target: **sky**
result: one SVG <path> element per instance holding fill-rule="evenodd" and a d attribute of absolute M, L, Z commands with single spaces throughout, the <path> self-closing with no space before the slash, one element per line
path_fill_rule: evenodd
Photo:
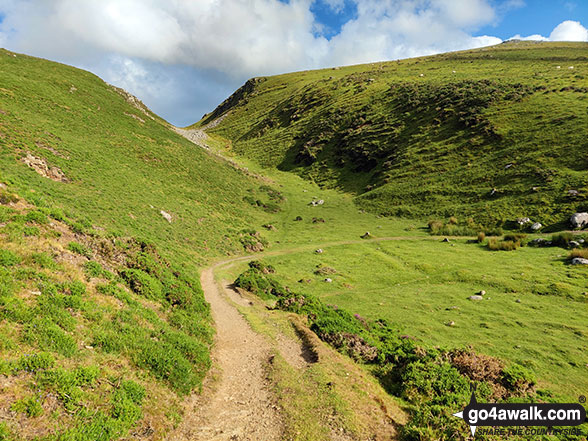
<path fill-rule="evenodd" d="M 69 64 L 91 71 L 110 83 L 124 88 L 139 97 L 154 111 L 175 125 L 184 126 L 195 122 L 213 109 L 249 78 L 302 70 L 405 58 L 492 45 L 513 38 L 553 41 L 588 41 L 588 1 L 584 0 L 0 0 L 0 47 Z"/>

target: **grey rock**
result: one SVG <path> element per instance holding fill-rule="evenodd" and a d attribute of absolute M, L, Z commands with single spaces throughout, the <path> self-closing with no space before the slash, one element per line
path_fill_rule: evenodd
<path fill-rule="evenodd" d="M 521 303 L 521 299 L 517 299 L 516 302 L 517 303 Z"/>
<path fill-rule="evenodd" d="M 517 224 L 521 225 L 521 226 L 531 222 L 530 218 L 526 217 L 522 217 L 524 218 L 517 218 L 516 220 Z"/>
<path fill-rule="evenodd" d="M 580 243 L 576 241 L 570 241 L 569 244 L 570 247 L 573 248 L 578 248 L 580 245 Z"/>
<path fill-rule="evenodd" d="M 474 301 L 478 301 L 483 300 L 483 297 L 480 295 L 471 295 L 473 296 L 469 296 L 468 299 Z"/>
<path fill-rule="evenodd" d="M 536 222 L 531 226 L 531 230 L 533 231 L 537 231 L 539 230 L 544 226 L 541 223 L 537 222 Z"/>
<path fill-rule="evenodd" d="M 451 241 L 447 238 L 445 238 L 441 241 L 445 243 L 447 243 Z"/>
<path fill-rule="evenodd" d="M 570 218 L 570 223 L 572 227 L 572 228 L 577 229 L 583 228 L 588 225 L 588 213 L 584 212 L 580 212 L 578 213 L 574 213 Z"/>
<path fill-rule="evenodd" d="M 323 252 L 323 249 L 317 249 L 315 252 L 315 253 L 320 254 L 324 253 Z"/>
<path fill-rule="evenodd" d="M 324 282 L 328 283 L 332 283 L 334 281 L 330 278 L 326 278 L 325 280 L 324 278 Z"/>
<path fill-rule="evenodd" d="M 572 259 L 572 265 L 588 265 L 588 259 L 582 258 L 576 258 Z"/>

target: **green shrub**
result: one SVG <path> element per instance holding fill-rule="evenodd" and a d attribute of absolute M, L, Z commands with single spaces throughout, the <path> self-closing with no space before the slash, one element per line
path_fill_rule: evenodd
<path fill-rule="evenodd" d="M 517 364 L 513 364 L 503 370 L 502 379 L 504 386 L 511 391 L 521 391 L 526 392 L 528 389 L 536 384 L 536 380 L 533 374 L 525 368 Z"/>
<path fill-rule="evenodd" d="M 52 354 L 45 352 L 40 352 L 35 354 L 26 354 L 20 357 L 16 363 L 14 369 L 17 371 L 21 370 L 27 372 L 33 373 L 38 371 L 43 370 L 49 369 L 53 367 L 55 363 L 55 359 Z"/>
<path fill-rule="evenodd" d="M 567 259 L 571 260 L 575 258 L 583 258 L 588 259 L 588 249 L 573 249 L 569 255 Z"/>
<path fill-rule="evenodd" d="M 168 344 L 146 340 L 139 345 L 137 352 L 133 354 L 133 360 L 137 366 L 148 369 L 156 378 L 166 381 L 173 389 L 182 394 L 188 394 L 196 387 L 201 385 L 202 378 L 204 377 L 205 371 L 199 373 L 194 371 L 192 364 L 176 349 Z"/>
<path fill-rule="evenodd" d="M 281 290 L 281 285 L 273 278 L 263 275 L 258 269 L 250 268 L 241 274 L 235 281 L 235 286 L 251 292 L 263 298 L 270 298 L 276 295 Z"/>
<path fill-rule="evenodd" d="M 104 271 L 102 267 L 98 262 L 93 261 L 89 261 L 84 264 L 84 268 L 85 272 L 88 277 L 93 278 L 101 277 Z"/>
<path fill-rule="evenodd" d="M 13 266 L 21 262 L 21 258 L 17 255 L 11 251 L 4 249 L 0 249 L 0 266 L 8 267 L 9 266 Z"/>
<path fill-rule="evenodd" d="M 0 204 L 5 205 L 18 202 L 19 198 L 14 194 L 10 193 L 5 190 L 1 189 L 0 192 Z"/>
<path fill-rule="evenodd" d="M 46 253 L 34 253 L 29 256 L 30 262 L 42 268 L 52 269 L 56 267 L 56 263 L 53 258 L 53 257 Z"/>
<path fill-rule="evenodd" d="M 66 292 L 73 296 L 82 296 L 86 294 L 86 286 L 83 282 L 76 280 L 75 281 L 67 282 L 64 284 L 64 288 Z"/>
<path fill-rule="evenodd" d="M 78 254 L 88 258 L 92 258 L 92 252 L 89 248 L 82 244 L 77 242 L 70 242 L 67 247 L 68 250 L 76 254 Z"/>
<path fill-rule="evenodd" d="M 23 332 L 23 340 L 28 343 L 35 343 L 44 348 L 50 349 L 66 357 L 71 357 L 78 352 L 77 344 L 73 338 L 67 334 L 58 326 L 46 318 L 34 320 L 32 323 L 25 325 Z"/>
<path fill-rule="evenodd" d="M 160 281 L 141 270 L 135 269 L 126 269 L 121 271 L 121 276 L 127 283 L 131 290 L 140 295 L 149 299 L 157 300 L 161 300 L 163 296 L 163 287 Z"/>
<path fill-rule="evenodd" d="M 61 209 L 57 208 L 54 207 L 49 210 L 49 216 L 54 219 L 58 221 L 63 221 L 67 218 L 66 217 L 64 213 Z"/>
<path fill-rule="evenodd" d="M 26 414 L 29 417 L 35 417 L 39 416 L 43 413 L 43 409 L 39 401 L 39 398 L 31 396 L 18 400 L 11 405 L 11 410 L 15 412 L 22 413 Z"/>
<path fill-rule="evenodd" d="M 489 250 L 496 251 L 513 251 L 517 249 L 521 246 L 521 242 L 517 241 L 509 240 L 501 240 L 494 238 L 489 238 L 487 246 Z"/>
<path fill-rule="evenodd" d="M 135 402 L 133 398 L 139 398 L 140 390 L 141 386 L 135 383 L 129 381 L 125 381 L 121 385 L 113 394 L 111 402 L 112 404 L 111 417 L 129 425 L 140 419 L 142 414 L 141 407 L 142 396 L 140 396 L 139 403 Z M 144 395 L 144 388 L 141 393 Z"/>
<path fill-rule="evenodd" d="M 26 237 L 31 237 L 35 236 L 36 237 L 40 236 L 40 230 L 38 227 L 34 226 L 25 226 L 23 229 L 23 235 Z"/>
<path fill-rule="evenodd" d="M 551 240 L 553 246 L 557 246 L 565 248 L 568 248 L 569 246 L 570 241 L 576 240 L 574 234 L 567 232 L 563 232 L 561 233 L 552 235 Z"/>
<path fill-rule="evenodd" d="M 209 323 L 201 319 L 196 315 L 188 312 L 182 309 L 177 308 L 172 311 L 168 317 L 169 323 L 175 328 L 192 336 L 197 337 L 210 344 L 212 343 L 214 332 Z"/>
<path fill-rule="evenodd" d="M 40 224 L 48 224 L 48 220 L 47 216 L 41 211 L 35 210 L 27 213 L 24 218 L 25 221 L 28 222 Z"/>

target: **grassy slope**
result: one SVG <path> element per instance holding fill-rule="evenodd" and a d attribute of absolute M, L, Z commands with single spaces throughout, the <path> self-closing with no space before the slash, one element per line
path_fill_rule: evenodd
<path fill-rule="evenodd" d="M 12 189 L 37 204 L 61 207 L 72 215 L 124 235 L 140 236 L 160 244 L 163 253 L 176 261 L 201 263 L 208 257 L 221 255 L 240 249 L 238 241 L 240 230 L 254 221 L 263 219 L 266 214 L 243 201 L 249 189 L 259 189 L 260 183 L 206 153 L 170 130 L 165 122 L 150 113 L 151 117 L 129 104 L 124 97 L 94 75 L 74 68 L 0 50 L 0 146 L 0 178 L 11 184 Z M 18 160 L 28 153 L 46 159 L 48 163 L 59 167 L 72 182 L 68 183 L 54 182 L 40 176 Z M 160 215 L 160 209 L 170 213 L 175 220 L 170 224 Z M 59 156 L 49 151 L 48 147 L 58 152 Z"/>
<path fill-rule="evenodd" d="M 132 430 L 161 439 L 181 417 L 183 396 L 198 388 L 210 364 L 208 353 L 213 334 L 207 307 L 197 284 L 187 285 L 180 275 L 172 275 L 152 247 L 140 252 L 137 242 L 102 238 L 74 231 L 71 220 L 48 218 L 44 213 L 5 190 L 0 190 L 0 372 L 3 386 L 0 391 L 0 440 L 42 439 L 46 441 L 88 439 L 107 441 L 124 437 Z M 129 274 L 138 274 L 138 262 L 148 263 L 166 285 L 167 298 L 162 295 L 161 282 L 141 272 L 145 285 L 131 284 Z M 184 302 L 169 300 L 183 288 Z"/>
<path fill-rule="evenodd" d="M 383 214 L 419 217 L 438 215 L 468 214 L 488 224 L 526 215 L 547 225 L 565 221 L 571 212 L 588 208 L 585 202 L 587 140 L 579 128 L 588 125 L 585 96 L 588 85 L 588 46 L 584 43 L 509 43 L 490 48 L 399 61 L 295 73 L 251 80 L 222 106 L 198 124 L 202 125 L 231 110 L 225 119 L 212 131 L 232 140 L 232 151 L 253 159 L 263 165 L 293 171 L 311 180 L 356 194 L 359 205 Z M 569 197 L 566 192 L 571 189 L 581 191 L 579 196 Z"/>
<path fill-rule="evenodd" d="M 276 267 L 281 280 L 294 291 L 316 295 L 327 303 L 338 306 L 371 319 L 384 318 L 397 325 L 403 333 L 414 336 L 427 347 L 439 346 L 449 348 L 471 346 L 477 351 L 526 366 L 536 374 L 542 386 L 571 397 L 582 393 L 588 386 L 586 371 L 587 358 L 584 349 L 588 332 L 586 306 L 585 269 L 566 266 L 562 258 L 569 253 L 561 248 L 523 248 L 515 252 L 491 252 L 477 244 L 467 244 L 462 239 L 453 245 L 436 241 L 401 240 L 324 247 L 324 254 L 317 255 L 311 250 L 280 256 L 269 256 L 263 259 Z M 334 268 L 338 273 L 329 276 L 334 283 L 325 283 L 322 276 L 313 274 L 319 264 Z M 485 289 L 487 299 L 482 302 L 471 302 L 467 297 Z M 232 278 L 244 270 L 245 263 L 230 270 Z M 455 326 L 446 326 L 454 320 Z M 298 283 L 304 279 L 310 283 Z"/>
<path fill-rule="evenodd" d="M 0 246 L 18 257 L 16 264 L 0 262 L 0 330 L 3 336 L 1 373 L 7 375 L 0 412 L 15 420 L 0 429 L 0 439 L 14 431 L 18 439 L 45 436 L 67 439 L 115 439 L 138 427 L 159 439 L 181 418 L 181 396 L 197 389 L 209 364 L 210 324 L 197 277 L 197 267 L 212 258 L 244 251 L 240 242 L 242 228 L 263 223 L 271 215 L 243 200 L 249 195 L 267 202 L 268 192 L 259 188 L 265 183 L 232 167 L 171 131 L 164 121 L 90 73 L 48 61 L 0 50 L 0 183 L 9 190 L 0 190 Z M 117 286 L 97 291 L 98 284 L 109 284 L 86 275 L 81 265 L 88 260 L 67 249 L 66 236 L 91 248 L 76 248 L 93 259 L 111 251 L 115 259 L 108 264 Z M 66 369 L 60 380 L 45 381 L 37 374 L 18 369 L 23 358 L 46 351 L 56 360 L 53 369 Z M 153 261 L 153 255 L 140 265 L 125 248 L 131 236 L 156 244 L 158 252 L 170 263 Z M 45 160 L 49 166 L 61 169 L 70 182 L 56 182 L 35 172 L 22 161 L 29 154 Z M 132 405 L 118 388 L 128 380 L 139 382 L 146 396 Z M 70 301 L 68 287 L 71 282 L 81 283 L 87 293 Z M 91 370 L 90 380 L 77 381 L 78 368 Z M 27 211 L 37 212 L 42 224 L 26 217 Z M 159 210 L 173 214 L 173 222 L 166 222 Z"/>

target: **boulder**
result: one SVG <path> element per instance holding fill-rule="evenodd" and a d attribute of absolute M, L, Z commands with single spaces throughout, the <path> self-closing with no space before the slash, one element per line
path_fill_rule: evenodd
<path fill-rule="evenodd" d="M 570 240 L 569 245 L 572 248 L 576 248 L 580 247 L 580 243 L 576 241 L 571 241 Z"/>
<path fill-rule="evenodd" d="M 576 213 L 571 216 L 570 219 L 570 223 L 573 229 L 579 229 L 583 228 L 588 225 L 588 213 L 584 212 L 579 212 L 581 213 Z"/>
<path fill-rule="evenodd" d="M 588 259 L 584 258 L 577 258 L 579 257 L 572 259 L 571 264 L 574 265 L 588 265 Z"/>
<path fill-rule="evenodd" d="M 517 218 L 516 221 L 518 225 L 522 226 L 528 223 L 532 223 L 531 222 L 530 218 L 526 217 L 521 217 L 523 218 Z"/>
<path fill-rule="evenodd" d="M 535 232 L 536 231 L 540 230 L 543 226 L 541 223 L 537 222 L 536 222 L 531 226 L 531 230 Z"/>
<path fill-rule="evenodd" d="M 474 301 L 478 301 L 483 300 L 483 297 L 480 295 L 471 295 L 473 296 L 469 296 L 468 299 Z"/>

